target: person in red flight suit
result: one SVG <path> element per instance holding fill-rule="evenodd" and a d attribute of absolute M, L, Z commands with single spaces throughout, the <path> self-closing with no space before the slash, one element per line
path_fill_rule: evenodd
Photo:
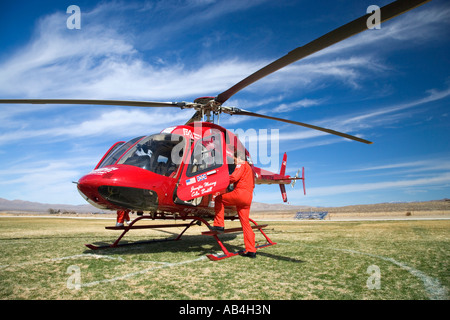
<path fill-rule="evenodd" d="M 236 167 L 234 171 L 230 176 L 230 182 L 235 184 L 233 191 L 216 196 L 215 201 L 215 217 L 212 229 L 220 232 L 224 230 L 224 206 L 236 206 L 238 214 L 243 230 L 245 247 L 246 251 L 242 255 L 247 257 L 254 258 L 256 257 L 255 241 L 255 235 L 251 227 L 249 219 L 250 208 L 252 202 L 253 192 L 255 184 L 253 171 L 249 164 L 235 155 L 235 159 Z"/>
<path fill-rule="evenodd" d="M 125 223 L 130 224 L 129 210 L 117 210 L 117 221 L 116 226 L 120 226 L 118 227 L 124 226 L 124 222 L 127 222 Z"/>

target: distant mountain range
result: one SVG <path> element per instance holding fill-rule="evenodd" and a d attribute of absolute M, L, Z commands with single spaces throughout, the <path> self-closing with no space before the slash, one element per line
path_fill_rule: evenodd
<path fill-rule="evenodd" d="M 65 211 L 67 212 L 86 213 L 92 213 L 109 212 L 97 208 L 89 204 L 81 205 L 55 204 L 51 204 L 18 200 L 9 200 L 0 198 L 0 211 L 39 212 L 48 213 L 50 209 L 56 210 L 60 210 L 61 213 Z M 252 207 L 252 211 L 276 211 L 304 209 L 310 207 L 304 206 L 296 206 L 281 204 L 267 204 L 265 203 L 253 202 Z"/>
<path fill-rule="evenodd" d="M 0 211 L 13 211 L 36 212 L 41 212 L 48 213 L 49 209 L 64 211 L 68 212 L 87 213 L 102 212 L 106 212 L 93 206 L 89 204 L 83 205 L 52 204 L 33 202 L 18 200 L 7 200 L 0 197 Z"/>

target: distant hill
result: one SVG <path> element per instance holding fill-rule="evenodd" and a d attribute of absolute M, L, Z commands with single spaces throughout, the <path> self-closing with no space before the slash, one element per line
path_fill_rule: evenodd
<path fill-rule="evenodd" d="M 0 198 L 0 211 L 12 211 L 35 212 L 41 212 L 48 213 L 49 209 L 64 211 L 68 212 L 87 213 L 91 213 L 106 212 L 93 206 L 89 204 L 83 205 L 52 204 L 33 202 L 18 200 L 9 200 Z"/>

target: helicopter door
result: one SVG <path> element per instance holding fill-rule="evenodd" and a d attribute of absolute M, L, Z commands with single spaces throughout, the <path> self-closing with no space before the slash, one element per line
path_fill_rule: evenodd
<path fill-rule="evenodd" d="M 183 201 L 187 201 L 207 195 L 226 189 L 229 184 L 229 176 L 228 167 L 226 163 L 226 157 L 224 135 L 220 130 L 211 129 L 204 134 L 203 138 L 199 139 L 193 143 L 192 153 L 188 159 L 188 163 L 184 166 L 182 174 L 180 178 L 177 194 L 178 198 Z"/>

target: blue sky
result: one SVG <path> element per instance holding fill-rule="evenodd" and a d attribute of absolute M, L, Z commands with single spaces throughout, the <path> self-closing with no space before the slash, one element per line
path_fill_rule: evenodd
<path fill-rule="evenodd" d="M 450 197 L 450 108 L 450 19 L 450 3 L 445 0 L 435 0 L 381 25 L 381 29 L 369 30 L 295 63 L 251 85 L 228 100 L 225 105 L 335 129 L 373 141 L 372 146 L 279 122 L 255 118 L 223 115 L 219 124 L 231 129 L 253 130 L 260 135 L 260 129 L 279 135 L 279 153 L 271 155 L 272 163 L 267 164 L 259 154 L 253 159 L 259 167 L 279 166 L 284 151 L 288 152 L 287 173 L 294 175 L 300 167 L 305 167 L 307 196 L 303 195 L 300 182 L 294 189 L 287 188 L 289 203 L 298 205 L 336 206 L 397 201 L 423 201 Z M 10 1 L 0 4 L 0 20 L 2 24 L 0 55 L 0 98 L 47 98 L 122 99 L 160 101 L 191 101 L 200 96 L 215 96 L 255 71 L 292 50 L 364 14 L 369 5 L 376 4 L 381 7 L 391 1 L 267 1 L 164 0 L 158 1 Z M 192 116 L 193 110 L 148 109 L 127 107 L 38 105 L 0 105 L 0 197 L 50 203 L 85 204 L 72 183 L 91 170 L 114 142 L 159 132 L 166 127 L 183 123 Z M 277 203 L 282 201 L 278 186 L 256 186 L 254 201 Z M 68 29 L 66 8 L 73 3 L 81 8 L 81 29 Z"/>

